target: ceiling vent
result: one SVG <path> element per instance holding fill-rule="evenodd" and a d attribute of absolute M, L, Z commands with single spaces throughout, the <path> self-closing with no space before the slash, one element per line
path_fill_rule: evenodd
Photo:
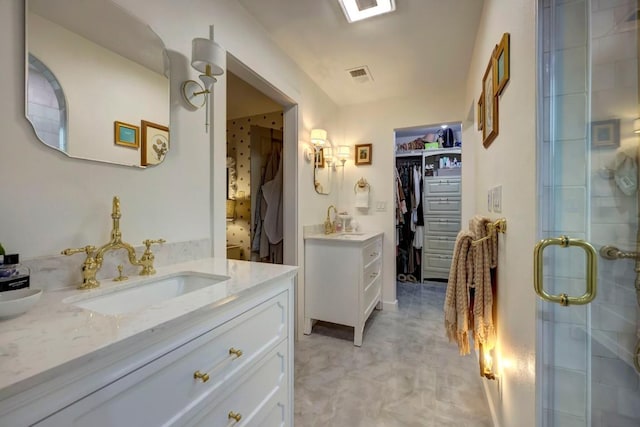
<path fill-rule="evenodd" d="M 373 81 L 373 78 L 367 66 L 361 66 L 356 68 L 348 69 L 347 71 L 355 83 L 367 83 Z"/>
<path fill-rule="evenodd" d="M 356 0 L 357 7 L 359 11 L 361 11 L 372 8 L 378 6 L 378 4 L 377 0 Z"/>

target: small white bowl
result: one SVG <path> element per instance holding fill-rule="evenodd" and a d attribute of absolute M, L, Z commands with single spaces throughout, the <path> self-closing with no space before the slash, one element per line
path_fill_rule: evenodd
<path fill-rule="evenodd" d="M 0 292 L 0 319 L 12 317 L 22 314 L 29 310 L 34 305 L 35 305 L 42 295 L 42 289 L 23 288 L 23 289 L 14 290 L 10 291 Z"/>

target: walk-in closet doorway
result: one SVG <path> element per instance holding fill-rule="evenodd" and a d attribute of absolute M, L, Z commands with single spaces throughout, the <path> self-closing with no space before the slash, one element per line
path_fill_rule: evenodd
<path fill-rule="evenodd" d="M 460 229 L 461 203 L 461 176 L 462 166 L 461 145 L 461 122 L 452 122 L 395 130 L 395 153 L 394 192 L 396 255 L 396 283 L 422 283 L 428 281 L 442 282 L 444 290 L 449 271 L 456 235 Z"/>

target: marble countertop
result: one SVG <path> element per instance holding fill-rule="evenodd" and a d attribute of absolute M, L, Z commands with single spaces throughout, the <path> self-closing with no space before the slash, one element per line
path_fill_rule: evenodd
<path fill-rule="evenodd" d="M 339 233 L 325 234 L 321 233 L 317 234 L 310 234 L 304 237 L 305 240 L 319 240 L 341 242 L 345 242 L 362 243 L 382 235 L 384 233 L 380 231 L 374 232 L 351 232 Z"/>
<path fill-rule="evenodd" d="M 101 286 L 94 290 L 80 290 L 68 288 L 44 292 L 37 304 L 26 313 L 20 316 L 0 321 L 0 401 L 31 386 L 53 369 L 69 362 L 89 355 L 99 357 L 101 350 L 107 351 L 111 347 L 132 337 L 193 315 L 205 313 L 258 290 L 260 285 L 296 275 L 297 267 L 213 258 L 207 258 L 158 268 L 155 276 L 135 276 L 124 282 L 116 282 L 106 279 L 101 281 Z M 95 296 L 181 272 L 191 272 L 231 277 L 217 285 L 197 290 L 127 314 L 105 315 L 75 306 L 62 300 L 76 300 L 85 296 Z M 38 283 L 32 283 L 32 287 L 39 288 Z"/>

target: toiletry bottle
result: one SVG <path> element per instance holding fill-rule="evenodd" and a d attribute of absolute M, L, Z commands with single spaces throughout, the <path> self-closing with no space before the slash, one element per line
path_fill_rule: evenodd
<path fill-rule="evenodd" d="M 30 271 L 28 267 L 24 266 L 19 263 L 19 255 L 16 254 L 3 255 L 2 263 L 0 263 L 0 292 L 9 291 L 29 287 L 30 283 Z"/>

